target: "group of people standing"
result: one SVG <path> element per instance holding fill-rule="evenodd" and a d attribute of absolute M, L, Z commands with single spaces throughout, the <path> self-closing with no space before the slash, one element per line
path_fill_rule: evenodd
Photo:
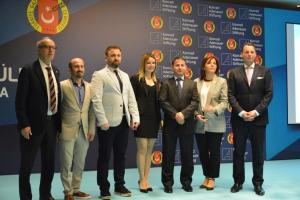
<path fill-rule="evenodd" d="M 220 66 L 217 56 L 211 55 L 203 58 L 200 68 L 200 76 L 193 81 L 185 78 L 186 66 L 185 58 L 178 56 L 171 61 L 174 76 L 161 82 L 156 76 L 157 61 L 151 53 L 143 55 L 138 73 L 129 78 L 128 74 L 121 70 L 122 50 L 117 46 L 108 46 L 105 51 L 106 66 L 92 75 L 91 83 L 84 81 L 85 63 L 82 58 L 72 58 L 69 63 L 70 78 L 59 83 L 59 71 L 52 63 L 56 48 L 55 42 L 47 37 L 37 42 L 38 60 L 22 68 L 19 77 L 16 98 L 16 113 L 20 132 L 21 162 L 19 178 L 19 193 L 22 200 L 31 200 L 30 175 L 37 152 L 41 149 L 42 167 L 39 194 L 41 200 L 53 200 L 51 193 L 51 184 L 54 173 L 55 150 L 57 138 L 60 149 L 61 178 L 64 189 L 65 200 L 71 200 L 75 198 L 91 198 L 90 194 L 80 191 L 80 185 L 89 143 L 94 139 L 96 132 L 98 140 L 97 182 L 99 186 L 101 199 L 111 199 L 110 186 L 108 179 L 109 163 L 112 151 L 113 155 L 114 193 L 126 197 L 131 196 L 131 191 L 125 187 L 125 157 L 130 129 L 133 130 L 137 146 L 136 158 L 139 175 L 138 185 L 140 192 L 147 193 L 153 191 L 149 179 L 152 150 L 161 124 L 161 109 L 164 114 L 162 132 L 162 170 L 161 179 L 165 193 L 172 193 L 174 181 L 173 173 L 177 140 L 179 140 L 181 164 L 180 181 L 185 192 L 193 192 L 192 177 L 194 171 L 193 154 L 194 135 L 198 147 L 204 178 L 200 188 L 213 190 L 220 171 L 220 151 L 221 141 L 226 128 L 224 112 L 229 102 L 232 107 L 231 116 L 232 128 L 234 137 L 233 172 L 234 184 L 230 191 L 234 193 L 240 191 L 245 180 L 244 157 L 247 138 L 251 141 L 253 160 L 253 182 L 255 194 L 264 195 L 263 184 L 263 146 L 268 114 L 267 108 L 272 98 L 272 79 L 270 70 L 254 63 L 256 55 L 255 46 L 250 43 L 244 44 L 241 55 L 245 65 L 230 70 L 227 81 L 219 76 Z"/>

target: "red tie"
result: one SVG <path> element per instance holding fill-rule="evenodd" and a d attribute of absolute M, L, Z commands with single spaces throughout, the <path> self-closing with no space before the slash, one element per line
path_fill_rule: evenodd
<path fill-rule="evenodd" d="M 50 109 L 52 113 L 54 113 L 56 105 L 56 97 L 54 83 L 53 77 L 51 71 L 51 67 L 46 67 L 48 74 L 49 85 L 50 93 Z"/>

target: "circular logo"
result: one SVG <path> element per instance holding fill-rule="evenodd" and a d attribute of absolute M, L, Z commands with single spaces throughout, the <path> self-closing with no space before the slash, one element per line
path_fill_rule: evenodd
<path fill-rule="evenodd" d="M 162 28 L 163 26 L 163 19 L 159 16 L 153 16 L 151 19 L 151 25 L 153 29 L 158 30 Z"/>
<path fill-rule="evenodd" d="M 156 62 L 158 62 L 159 63 L 163 61 L 164 56 L 161 50 L 155 49 L 157 50 L 154 50 L 151 52 L 153 56 L 154 54 L 154 56 L 156 60 Z"/>
<path fill-rule="evenodd" d="M 237 43 L 234 38 L 229 38 L 226 43 L 228 49 L 231 50 L 235 50 L 237 46 Z"/>
<path fill-rule="evenodd" d="M 213 21 L 209 20 L 208 20 L 204 22 L 204 27 L 203 25 L 205 32 L 209 33 L 213 33 L 215 30 L 215 25 Z"/>
<path fill-rule="evenodd" d="M 260 25 L 256 24 L 252 26 L 252 34 L 255 36 L 261 36 L 262 33 L 262 29 Z"/>
<path fill-rule="evenodd" d="M 192 37 L 190 35 L 186 34 L 182 36 L 181 41 L 182 45 L 186 47 L 190 47 L 192 44 Z"/>
<path fill-rule="evenodd" d="M 234 140 L 234 137 L 233 132 L 229 132 L 227 136 L 227 140 L 228 144 L 233 144 Z"/>
<path fill-rule="evenodd" d="M 255 59 L 255 63 L 261 65 L 262 65 L 263 61 L 262 57 L 259 55 L 257 55 Z"/>
<path fill-rule="evenodd" d="M 162 155 L 161 151 L 154 151 L 151 156 L 151 159 L 152 163 L 156 165 L 161 164 L 162 160 Z"/>
<path fill-rule="evenodd" d="M 183 2 L 181 5 L 181 10 L 183 14 L 191 14 L 192 10 L 192 5 L 188 2 Z"/>
<path fill-rule="evenodd" d="M 43 1 L 31 0 L 29 4 L 28 5 L 26 15 L 27 13 L 27 18 L 31 26 L 37 31 L 44 34 L 56 34 L 61 32 L 67 26 L 69 19 L 69 13 L 68 9 L 62 0 L 52 1 L 54 0 L 45 0 Z M 37 6 L 38 8 L 38 13 L 37 11 L 38 17 L 38 21 L 36 20 L 35 15 L 35 10 Z M 61 19 L 60 21 L 59 23 L 59 19 Z M 61 17 L 58 16 L 61 15 Z M 60 13 L 59 11 L 60 8 Z"/>
<path fill-rule="evenodd" d="M 233 8 L 227 8 L 226 10 L 226 14 L 228 19 L 235 19 L 236 17 L 236 10 Z"/>
<path fill-rule="evenodd" d="M 187 68 L 184 75 L 185 79 L 191 79 L 193 75 L 193 72 L 191 68 L 189 67 L 187 67 Z"/>

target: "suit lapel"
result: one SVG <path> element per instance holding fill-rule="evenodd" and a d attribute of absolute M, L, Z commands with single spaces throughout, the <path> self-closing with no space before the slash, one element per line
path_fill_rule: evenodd
<path fill-rule="evenodd" d="M 47 90 L 45 78 L 43 72 L 41 68 L 41 66 L 38 60 L 34 63 L 34 69 L 36 73 L 38 78 L 41 81 L 38 81 L 42 84 L 40 84 L 42 88 L 43 93 L 45 98 L 48 99 Z"/>
<path fill-rule="evenodd" d="M 250 87 L 248 83 L 248 82 L 245 70 L 244 66 L 241 66 L 239 70 L 242 78 L 244 79 L 245 84 L 249 87 Z"/>
<path fill-rule="evenodd" d="M 258 75 L 259 69 L 258 65 L 255 65 L 253 72 L 253 74 L 251 78 L 251 82 L 250 87 L 254 86 L 255 83 Z"/>
<path fill-rule="evenodd" d="M 121 91 L 119 83 L 115 74 L 107 67 L 106 70 L 107 73 L 110 78 L 110 79 L 114 84 L 115 87 L 117 91 L 119 91 L 120 94 L 121 92 Z M 121 81 L 122 79 L 121 73 L 120 72 L 119 74 Z"/>
<path fill-rule="evenodd" d="M 176 82 L 174 78 L 175 77 L 171 78 L 170 79 L 170 85 L 171 85 L 173 89 L 175 94 L 176 94 L 178 98 L 180 98 L 179 95 L 177 87 Z M 182 91 L 183 93 L 183 89 L 182 87 Z"/>
<path fill-rule="evenodd" d="M 217 79 L 215 76 L 211 83 L 209 88 L 207 96 L 206 105 L 209 105 L 211 101 L 212 95 L 212 93 L 215 89 L 214 85 L 215 87 L 217 80 Z"/>
<path fill-rule="evenodd" d="M 74 89 L 73 83 L 71 79 L 69 79 L 68 84 L 68 88 L 71 92 L 73 96 L 76 100 L 76 102 L 80 108 L 80 105 L 78 97 L 76 94 L 75 87 Z"/>

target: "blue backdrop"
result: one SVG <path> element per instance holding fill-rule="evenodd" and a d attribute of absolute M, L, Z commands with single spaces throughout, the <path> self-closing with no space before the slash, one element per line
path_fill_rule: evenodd
<path fill-rule="evenodd" d="M 270 124 L 267 131 L 266 152 L 266 159 L 281 159 L 300 158 L 299 141 L 300 135 L 299 126 L 287 126 L 286 91 L 285 31 L 285 21 L 300 23 L 300 14 L 294 11 L 275 10 L 248 6 L 193 0 L 185 1 L 163 0 L 90 0 L 83 1 L 77 0 L 65 0 L 63 4 L 59 1 L 57 12 L 59 17 L 58 22 L 62 22 L 68 16 L 68 22 L 63 25 L 63 30 L 56 34 L 50 35 L 56 42 L 58 46 L 57 54 L 53 63 L 60 67 L 61 75 L 61 80 L 69 77 L 67 64 L 70 58 L 79 56 L 85 59 L 87 65 L 86 74 L 86 80 L 90 80 L 92 73 L 104 66 L 104 49 L 111 44 L 116 44 L 122 47 L 123 53 L 122 68 L 131 75 L 138 70 L 140 59 L 143 53 L 150 52 L 154 53 L 160 62 L 157 72 L 160 78 L 166 78 L 171 76 L 170 60 L 177 55 L 182 55 L 186 58 L 190 71 L 186 75 L 193 79 L 199 75 L 199 67 L 202 57 L 208 53 L 212 53 L 220 58 L 221 66 L 221 76 L 225 77 L 228 70 L 234 66 L 241 64 L 240 51 L 241 45 L 247 41 L 255 43 L 258 48 L 258 61 L 272 68 L 274 80 L 274 98 L 270 108 Z M 16 129 L 16 121 L 14 107 L 15 92 L 20 68 L 25 64 L 37 59 L 36 54 L 35 42 L 47 34 L 39 33 L 30 23 L 29 18 L 31 9 L 38 26 L 38 17 L 41 13 L 37 11 L 38 4 L 33 7 L 27 7 L 34 4 L 34 0 L 9 0 L 0 2 L 1 13 L 0 52 L 0 131 L 2 138 L 0 145 L 0 159 L 5 162 L 0 163 L 0 174 L 12 174 L 18 172 L 19 158 L 19 134 Z M 222 141 L 222 162 L 232 162 L 232 137 L 229 113 L 226 114 L 227 130 Z M 86 169 L 95 169 L 97 156 L 97 140 L 90 147 L 87 158 Z M 127 154 L 127 167 L 135 167 L 135 153 L 136 149 L 134 139 L 131 135 L 129 139 L 129 146 Z M 159 135 L 153 156 L 153 166 L 160 166 L 161 135 Z M 246 160 L 252 160 L 248 145 L 246 156 Z M 199 162 L 197 149 L 194 153 L 194 162 Z M 39 170 L 39 160 L 38 156 L 34 170 Z M 180 158 L 178 153 L 175 160 L 180 165 Z"/>

